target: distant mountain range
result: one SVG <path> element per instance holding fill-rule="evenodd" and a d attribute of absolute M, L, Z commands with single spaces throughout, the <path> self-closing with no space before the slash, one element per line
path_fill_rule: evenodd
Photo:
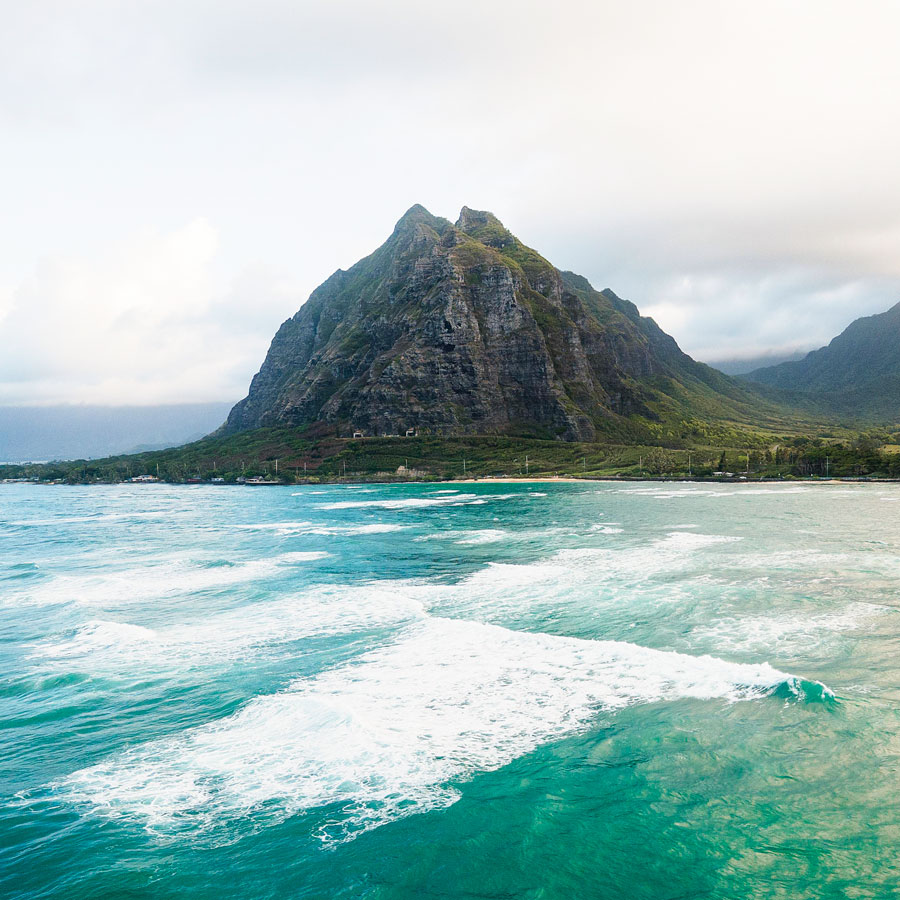
<path fill-rule="evenodd" d="M 608 290 L 596 291 L 584 277 L 558 269 L 508 231 L 492 213 L 463 208 L 455 225 L 416 205 L 400 219 L 388 240 L 370 256 L 328 278 L 279 330 L 246 398 L 235 406 L 220 434 L 226 435 L 266 426 L 321 426 L 344 436 L 405 434 L 409 429 L 443 436 L 492 433 L 566 440 L 594 440 L 601 436 L 634 434 L 635 425 L 693 420 L 759 424 L 783 412 L 777 402 L 762 397 L 746 384 L 690 358 L 652 319 L 641 316 L 635 306 Z"/>
<path fill-rule="evenodd" d="M 805 356 L 805 352 L 780 353 L 774 352 L 746 358 L 738 358 L 711 360 L 706 361 L 708 365 L 728 375 L 746 375 L 757 369 L 778 365 L 784 362 L 799 360 Z"/>
<path fill-rule="evenodd" d="M 0 462 L 15 462 L 94 458 L 129 452 L 175 446 L 198 438 L 214 429 L 224 421 L 231 404 L 226 402 L 146 406 L 82 406 L 0 407 Z"/>
<path fill-rule="evenodd" d="M 810 353 L 800 360 L 757 369 L 744 376 L 747 380 L 789 393 L 794 402 L 811 402 L 843 419 L 900 422 L 900 302 L 886 312 L 857 319 L 826 346 Z"/>

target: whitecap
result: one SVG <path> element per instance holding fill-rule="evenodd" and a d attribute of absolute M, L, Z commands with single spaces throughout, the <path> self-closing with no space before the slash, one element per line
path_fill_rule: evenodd
<path fill-rule="evenodd" d="M 196 835 L 238 819 L 256 827 L 330 806 L 329 821 L 318 826 L 325 841 L 344 840 L 404 816 L 448 806 L 460 796 L 457 784 L 480 772 L 495 770 L 548 742 L 586 730 L 600 713 L 634 704 L 691 698 L 733 702 L 765 697 L 780 689 L 800 691 L 800 682 L 766 664 L 746 665 L 646 648 L 625 642 L 597 641 L 520 632 L 472 622 L 428 618 L 401 639 L 354 662 L 292 685 L 287 691 L 255 699 L 231 717 L 123 752 L 75 773 L 53 787 L 67 799 L 113 817 L 139 821 L 157 834 L 177 837 L 187 831 Z"/>
<path fill-rule="evenodd" d="M 684 531 L 672 531 L 657 543 L 662 548 L 686 552 L 697 550 L 717 544 L 732 543 L 742 540 L 739 536 L 715 535 Z"/>
<path fill-rule="evenodd" d="M 97 619 L 86 622 L 67 635 L 47 639 L 32 646 L 29 656 L 37 664 L 67 671 L 130 674 L 136 667 L 145 673 L 189 670 L 194 668 L 213 666 L 245 657 L 247 653 L 269 645 L 282 644 L 304 638 L 390 626 L 424 616 L 422 604 L 404 593 L 371 585 L 353 589 L 336 586 L 323 586 L 298 595 L 274 601 L 258 602 L 206 617 L 200 622 L 164 626 L 153 629 L 122 622 Z"/>
<path fill-rule="evenodd" d="M 160 559 L 156 563 L 131 568 L 106 571 L 101 574 L 71 574 L 54 576 L 48 582 L 9 596 L 8 601 L 33 604 L 72 603 L 91 605 L 122 604 L 183 595 L 265 579 L 277 573 L 284 566 L 321 559 L 329 555 L 326 551 L 300 551 L 276 555 L 272 557 L 236 562 L 199 563 L 183 559 Z"/>
<path fill-rule="evenodd" d="M 485 529 L 481 530 L 475 530 L 468 532 L 462 532 L 466 535 L 455 541 L 456 544 L 463 545 L 474 545 L 494 543 L 504 540 L 508 537 L 508 532 L 498 529 Z"/>
<path fill-rule="evenodd" d="M 732 617 L 693 630 L 692 635 L 711 642 L 720 651 L 760 652 L 769 654 L 800 651 L 807 652 L 811 646 L 827 642 L 836 634 L 857 630 L 864 624 L 893 611 L 888 607 L 858 601 L 842 609 L 816 614 L 786 613 L 771 615 Z"/>
<path fill-rule="evenodd" d="M 342 501 L 318 505 L 317 509 L 328 510 L 333 510 L 357 508 L 381 508 L 395 510 L 423 508 L 440 505 L 455 504 L 461 501 L 477 499 L 475 494 L 460 494 L 452 497 L 412 497 L 397 499 L 389 499 L 354 501 Z"/>
<path fill-rule="evenodd" d="M 393 523 L 371 523 L 359 525 L 332 525 L 318 524 L 308 521 L 283 522 L 249 524 L 234 526 L 238 529 L 256 531 L 271 531 L 280 536 L 294 536 L 298 535 L 321 536 L 349 536 L 371 534 L 386 533 L 403 530 L 409 526 Z"/>

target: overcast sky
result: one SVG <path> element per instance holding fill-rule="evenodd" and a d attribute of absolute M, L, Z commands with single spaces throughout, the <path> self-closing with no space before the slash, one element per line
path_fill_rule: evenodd
<path fill-rule="evenodd" d="M 493 210 L 518 236 L 554 262 L 636 302 L 697 358 L 707 361 L 819 347 L 858 316 L 884 310 L 900 299 L 900 9 L 896 2 L 556 0 L 552 3 L 406 0 L 61 2 L 3 0 L 0 36 L 0 403 L 142 403 L 239 399 L 278 327 L 335 268 L 348 266 L 383 242 L 398 217 L 416 201 L 453 220 L 462 205 Z"/>

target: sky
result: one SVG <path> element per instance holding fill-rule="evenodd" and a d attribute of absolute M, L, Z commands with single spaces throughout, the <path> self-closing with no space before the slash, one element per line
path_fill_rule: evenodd
<path fill-rule="evenodd" d="M 519 237 L 553 262 L 633 301 L 674 336 L 685 351 L 706 362 L 808 350 L 826 343 L 854 318 L 888 309 L 900 297 L 900 4 L 891 2 L 638 0 L 589 2 L 345 0 L 28 1 L 0 0 L 0 405 L 77 403 L 144 404 L 240 399 L 277 329 L 327 276 L 374 250 L 414 202 L 454 221 L 461 206 L 492 210 Z"/>

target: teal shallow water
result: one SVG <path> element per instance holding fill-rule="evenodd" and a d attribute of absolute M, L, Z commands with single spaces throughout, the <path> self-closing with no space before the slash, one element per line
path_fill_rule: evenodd
<path fill-rule="evenodd" d="M 900 489 L 890 486 L 729 486 L 606 484 L 348 486 L 252 489 L 156 486 L 73 488 L 0 486 L 0 894 L 11 897 L 460 898 L 881 898 L 900 891 L 898 588 L 900 584 Z"/>

